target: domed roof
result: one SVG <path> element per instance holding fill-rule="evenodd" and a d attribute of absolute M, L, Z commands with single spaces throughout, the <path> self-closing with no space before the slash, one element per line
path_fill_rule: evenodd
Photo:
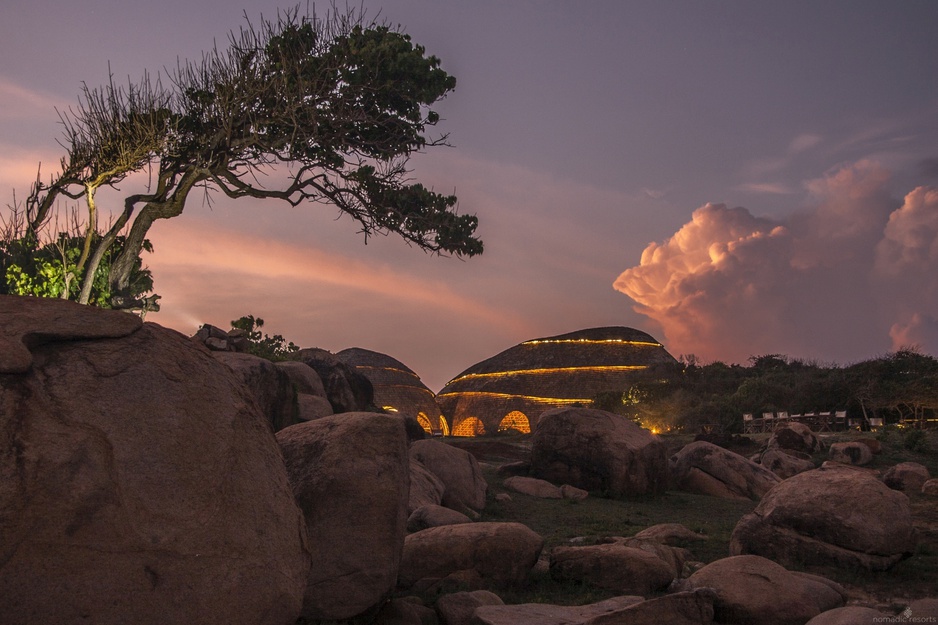
<path fill-rule="evenodd" d="M 491 431 L 509 412 L 520 411 L 533 423 L 544 410 L 567 405 L 587 405 L 602 391 L 626 391 L 638 376 L 657 366 L 673 365 L 677 362 L 660 343 L 647 333 L 629 327 L 600 327 L 525 341 L 467 369 L 447 383 L 437 396 L 437 401 L 454 428 L 464 419 L 475 417 L 483 423 L 485 431 Z"/>
<path fill-rule="evenodd" d="M 418 419 L 425 428 L 434 432 L 440 431 L 439 417 L 441 412 L 432 392 L 420 379 L 416 373 L 398 360 L 385 354 L 361 348 L 349 348 L 336 353 L 337 358 L 368 378 L 374 388 L 374 400 L 376 405 L 389 411 Z M 422 414 L 426 423 L 418 417 Z"/>

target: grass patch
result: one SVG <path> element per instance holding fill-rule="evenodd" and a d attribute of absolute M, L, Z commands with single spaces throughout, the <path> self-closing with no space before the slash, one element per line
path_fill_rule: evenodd
<path fill-rule="evenodd" d="M 645 528 L 662 523 L 680 523 L 692 530 L 707 536 L 707 540 L 686 545 L 698 560 L 708 562 L 727 556 L 730 536 L 738 520 L 755 507 L 756 502 L 727 500 L 681 492 L 667 492 L 660 496 L 629 499 L 608 499 L 592 495 L 583 501 L 542 499 L 510 491 L 501 486 L 504 479 L 496 475 L 491 467 L 484 471 L 489 486 L 488 501 L 482 517 L 484 521 L 515 521 L 522 522 L 544 538 L 546 549 L 567 543 L 574 538 L 582 538 L 588 541 L 611 536 L 631 536 Z M 501 502 L 495 500 L 495 494 L 506 492 L 512 497 L 511 501 Z"/>

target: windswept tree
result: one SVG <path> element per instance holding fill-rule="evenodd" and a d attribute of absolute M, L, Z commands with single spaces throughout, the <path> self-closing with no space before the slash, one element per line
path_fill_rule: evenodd
<path fill-rule="evenodd" d="M 482 252 L 482 242 L 474 236 L 478 218 L 458 213 L 456 196 L 439 194 L 411 180 L 407 162 L 416 151 L 446 143 L 446 135 L 429 136 L 440 115 L 429 108 L 455 88 L 455 79 L 440 68 L 440 61 L 397 29 L 367 21 L 356 11 L 332 12 L 324 19 L 294 9 L 231 34 L 227 50 L 212 49 L 199 63 L 183 62 L 168 76 L 168 87 L 145 76 L 140 82 L 83 90 L 77 108 L 61 115 L 65 131 L 60 172 L 48 181 L 37 180 L 25 204 L 27 234 L 35 240 L 62 200 L 79 201 L 87 212 L 69 282 L 81 286 L 63 295 L 88 304 L 101 263 L 108 263 L 107 292 L 114 308 L 140 307 L 132 282 L 149 229 L 156 221 L 181 215 L 194 190 L 237 198 L 274 199 L 298 205 L 308 202 L 330 204 L 355 220 L 364 235 L 395 233 L 424 251 L 470 257 Z M 138 172 L 150 173 L 146 191 L 125 196 L 107 227 L 101 227 L 96 193 Z"/>

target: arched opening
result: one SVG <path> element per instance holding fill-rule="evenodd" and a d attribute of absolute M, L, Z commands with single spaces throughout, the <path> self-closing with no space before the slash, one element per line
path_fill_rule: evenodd
<path fill-rule="evenodd" d="M 509 413 L 501 420 L 498 428 L 498 432 L 505 432 L 511 430 L 523 433 L 530 433 L 531 431 L 529 420 L 523 412 L 515 410 Z"/>
<path fill-rule="evenodd" d="M 422 412 L 419 412 L 416 418 L 418 423 L 424 430 L 428 434 L 432 434 L 432 427 L 430 422 L 426 414 Z"/>
<path fill-rule="evenodd" d="M 452 436 L 463 437 L 470 437 L 485 435 L 485 429 L 481 420 L 475 417 L 468 417 L 457 424 L 452 432 Z"/>
<path fill-rule="evenodd" d="M 450 429 L 448 424 L 444 416 L 440 414 L 439 419 L 440 432 L 444 436 L 450 436 Z"/>

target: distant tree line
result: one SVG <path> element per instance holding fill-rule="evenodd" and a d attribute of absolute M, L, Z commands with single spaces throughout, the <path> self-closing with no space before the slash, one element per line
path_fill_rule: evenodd
<path fill-rule="evenodd" d="M 683 356 L 673 365 L 646 370 L 631 387 L 620 391 L 602 393 L 594 398 L 594 407 L 622 414 L 658 430 L 677 429 L 696 431 L 707 425 L 725 432 L 740 432 L 742 428 L 741 414 L 786 411 L 792 414 L 826 411 L 846 410 L 848 417 L 867 424 L 871 418 L 882 418 L 885 424 L 914 421 L 920 423 L 938 416 L 938 359 L 922 353 L 917 347 L 907 347 L 880 357 L 845 366 L 830 365 L 774 354 L 750 357 L 748 366 L 715 362 L 703 365 L 693 356 Z"/>

